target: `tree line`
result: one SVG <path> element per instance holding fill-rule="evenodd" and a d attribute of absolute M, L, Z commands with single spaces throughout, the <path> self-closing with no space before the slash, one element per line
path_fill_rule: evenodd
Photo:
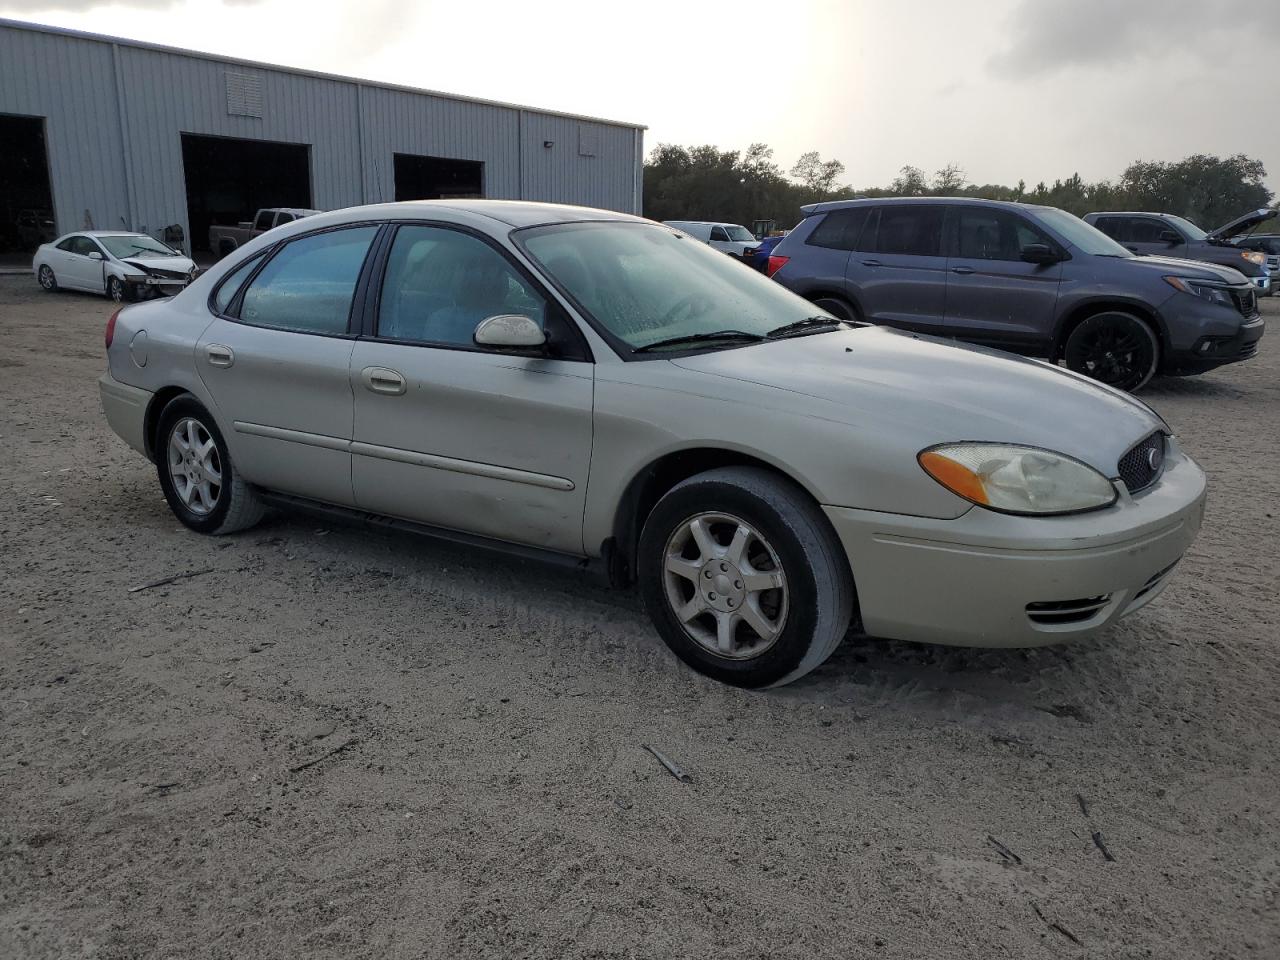
<path fill-rule="evenodd" d="M 838 159 L 823 160 L 817 151 L 805 152 L 787 172 L 774 159 L 774 150 L 764 143 L 753 143 L 744 151 L 722 151 L 711 145 L 689 147 L 661 143 L 651 151 L 644 168 L 644 215 L 653 219 L 716 220 L 750 225 L 754 220 L 774 220 L 780 228 L 792 227 L 799 219 L 801 205 L 825 200 L 890 196 L 963 196 L 1027 202 L 1058 207 L 1078 215 L 1099 210 L 1149 210 L 1181 215 L 1210 230 L 1250 210 L 1271 204 L 1273 194 L 1265 185 L 1266 172 L 1262 162 L 1239 154 L 1223 158 L 1200 153 L 1175 162 L 1135 161 L 1116 179 L 1086 182 L 1078 174 L 1029 187 L 1023 180 L 1015 186 L 971 183 L 961 167 L 952 163 L 930 175 L 914 165 L 904 166 L 890 185 L 856 189 L 842 181 L 846 168 Z"/>

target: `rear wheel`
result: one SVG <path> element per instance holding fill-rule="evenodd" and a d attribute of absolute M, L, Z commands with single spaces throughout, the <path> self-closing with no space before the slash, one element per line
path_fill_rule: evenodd
<path fill-rule="evenodd" d="M 204 534 L 226 534 L 252 526 L 261 519 L 265 509 L 253 488 L 243 480 L 234 466 L 217 425 L 204 407 L 190 395 L 172 400 L 161 413 L 154 447 L 157 470 L 164 495 L 176 517 L 189 528 Z"/>
<path fill-rule="evenodd" d="M 54 274 L 51 268 L 47 265 L 42 265 L 38 272 L 38 280 L 42 288 L 47 292 L 57 292 L 58 285 Z"/>
<path fill-rule="evenodd" d="M 1119 311 L 1106 311 L 1086 318 L 1072 330 L 1063 347 L 1063 358 L 1068 368 L 1119 389 L 1133 391 L 1145 385 L 1155 373 L 1159 362 L 1159 343 L 1151 327 L 1135 315 Z"/>
<path fill-rule="evenodd" d="M 862 321 L 857 308 L 847 301 L 836 297 L 819 297 L 813 301 L 814 305 L 847 323 L 856 323 Z"/>
<path fill-rule="evenodd" d="M 733 467 L 707 471 L 677 485 L 660 500 L 645 523 L 639 547 L 638 572 L 643 602 L 660 635 L 673 652 L 693 669 L 730 685 L 753 688 L 784 684 L 808 673 L 826 660 L 845 636 L 854 606 L 854 589 L 843 550 L 825 518 L 803 491 L 762 468 Z"/>

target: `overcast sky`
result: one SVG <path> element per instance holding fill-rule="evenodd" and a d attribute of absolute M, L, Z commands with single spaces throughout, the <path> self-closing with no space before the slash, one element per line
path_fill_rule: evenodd
<path fill-rule="evenodd" d="M 1051 180 L 1078 172 L 1088 180 L 1115 176 L 1133 159 L 1174 160 L 1196 152 L 1224 155 L 1240 152 L 1265 161 L 1271 188 L 1280 193 L 1280 91 L 1275 70 L 1280 42 L 1280 4 L 1229 0 L 736 0 L 732 2 L 571 0 L 142 0 L 106 4 L 91 0 L 0 0 L 4 16 L 246 58 L 647 124 L 646 145 L 712 143 L 727 149 L 765 140 L 785 167 L 810 148 L 845 162 L 848 182 L 860 187 L 886 184 L 908 162 L 931 172 L 953 161 L 976 183 Z"/>

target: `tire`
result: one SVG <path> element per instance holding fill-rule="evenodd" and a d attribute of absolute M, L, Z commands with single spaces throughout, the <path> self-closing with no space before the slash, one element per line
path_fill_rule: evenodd
<path fill-rule="evenodd" d="M 124 303 L 131 302 L 135 299 L 133 291 L 130 285 L 126 284 L 119 277 L 111 276 L 107 278 L 106 291 L 106 296 L 114 302 L 119 303 Z"/>
<path fill-rule="evenodd" d="M 1063 345 L 1062 356 L 1067 368 L 1122 390 L 1136 391 L 1146 384 L 1157 371 L 1160 360 L 1160 347 L 1157 337 L 1149 325 L 1136 315 L 1120 311 L 1104 311 L 1087 317 L 1073 328 Z"/>
<path fill-rule="evenodd" d="M 212 416 L 195 398 L 185 394 L 172 400 L 160 414 L 154 446 L 157 471 L 164 496 L 175 516 L 188 528 L 203 534 L 221 535 L 252 527 L 263 517 L 264 507 L 256 493 L 234 467 L 223 438 Z M 193 452 L 188 460 L 174 434 L 179 435 Z M 210 440 L 212 445 L 202 459 L 198 451 Z M 219 478 L 214 482 L 206 468 L 211 468 Z"/>
<path fill-rule="evenodd" d="M 638 549 L 637 570 L 643 605 L 665 643 L 686 664 L 706 676 L 738 687 L 761 688 L 789 683 L 821 665 L 843 640 L 853 615 L 856 595 L 846 556 L 827 520 L 803 491 L 766 470 L 752 467 L 732 467 L 710 470 L 677 484 L 658 502 L 644 524 Z M 711 539 L 700 546 L 694 523 Z"/>
<path fill-rule="evenodd" d="M 862 322 L 860 314 L 856 307 L 844 299 L 836 297 L 820 297 L 813 300 L 814 305 L 848 323 L 858 323 Z"/>
<path fill-rule="evenodd" d="M 58 288 L 57 280 L 51 268 L 47 265 L 42 265 L 38 272 L 38 280 L 42 288 L 47 292 L 56 292 Z"/>

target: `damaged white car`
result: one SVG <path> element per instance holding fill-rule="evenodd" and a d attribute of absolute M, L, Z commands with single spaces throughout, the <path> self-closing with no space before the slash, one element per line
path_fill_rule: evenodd
<path fill-rule="evenodd" d="M 61 288 L 101 294 L 117 302 L 130 302 L 160 296 L 171 296 L 181 291 L 198 274 L 195 263 L 180 252 L 145 234 L 110 231 L 83 231 L 65 235 L 37 249 L 33 262 L 33 270 L 42 288 L 51 293 Z"/>

